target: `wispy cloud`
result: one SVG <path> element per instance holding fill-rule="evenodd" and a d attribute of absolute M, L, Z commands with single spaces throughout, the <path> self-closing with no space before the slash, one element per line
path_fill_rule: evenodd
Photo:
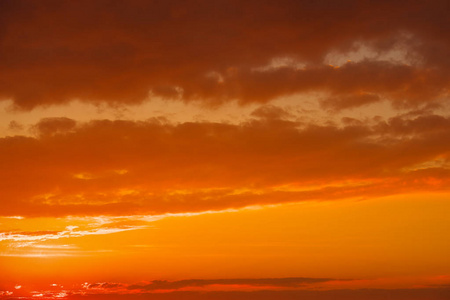
<path fill-rule="evenodd" d="M 55 240 L 67 238 L 80 237 L 94 235 L 102 235 L 144 228 L 144 226 L 132 226 L 116 228 L 112 227 L 105 228 L 103 227 L 95 228 L 87 230 L 82 230 L 78 229 L 78 226 L 67 226 L 65 230 L 59 231 L 20 231 L 0 232 L 0 242 L 10 242 L 16 247 L 33 247 L 39 249 L 44 249 L 48 250 L 55 249 L 70 249 L 74 247 L 70 245 L 34 245 L 37 243 L 51 240 Z"/>

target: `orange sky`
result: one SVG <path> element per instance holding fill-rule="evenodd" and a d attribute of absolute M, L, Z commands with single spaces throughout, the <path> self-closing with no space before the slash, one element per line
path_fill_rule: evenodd
<path fill-rule="evenodd" d="M 128 1 L 4 0 L 0 2 L 0 299 L 143 299 L 387 299 L 448 299 L 450 295 L 450 122 L 449 87 L 450 80 L 449 1 L 233 1 Z"/>

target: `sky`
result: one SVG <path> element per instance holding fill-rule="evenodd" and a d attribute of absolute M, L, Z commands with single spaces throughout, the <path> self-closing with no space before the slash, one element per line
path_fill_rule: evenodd
<path fill-rule="evenodd" d="M 450 298 L 450 55 L 450 2 L 445 0 L 355 1 L 255 0 L 163 0 L 1 0 L 0 5 L 0 299 L 65 299 L 70 300 L 171 299 L 256 299 L 437 300 Z"/>

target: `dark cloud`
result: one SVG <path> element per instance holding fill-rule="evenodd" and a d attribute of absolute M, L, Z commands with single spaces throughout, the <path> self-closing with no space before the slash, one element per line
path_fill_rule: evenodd
<path fill-rule="evenodd" d="M 18 131 L 23 130 L 23 125 L 15 121 L 11 121 L 8 126 L 8 129 L 15 131 Z"/>
<path fill-rule="evenodd" d="M 318 278 L 294 278 L 271 278 L 249 279 L 213 279 L 209 280 L 203 279 L 197 279 L 174 281 L 165 281 L 157 280 L 145 285 L 130 285 L 127 289 L 132 290 L 150 291 L 157 290 L 174 290 L 187 287 L 202 287 L 210 285 L 245 285 L 254 286 L 274 287 L 293 288 L 308 284 L 324 282 L 335 280 L 336 279 Z"/>
<path fill-rule="evenodd" d="M 36 124 L 33 129 L 39 133 L 37 134 L 44 135 L 51 135 L 53 134 L 66 132 L 72 129 L 76 126 L 76 121 L 73 120 L 65 117 L 61 117 L 57 118 L 47 118 L 43 119 Z"/>
<path fill-rule="evenodd" d="M 312 278 L 263 278 L 259 279 L 203 279 L 172 281 L 154 281 L 148 284 L 131 285 L 123 283 L 112 283 L 106 282 L 86 284 L 80 289 L 73 286 L 71 288 L 59 286 L 45 291 L 34 290 L 24 291 L 15 291 L 14 296 L 21 296 L 28 300 L 29 294 L 43 294 L 51 299 L 61 297 L 61 291 L 67 299 L 147 299 L 171 300 L 176 299 L 215 299 L 219 300 L 232 299 L 306 299 L 333 300 L 337 299 L 348 300 L 380 300 L 384 299 L 403 300 L 446 300 L 450 295 L 450 289 L 444 285 L 438 285 L 426 288 L 402 289 L 363 289 L 359 288 L 351 289 L 316 289 L 315 284 L 322 284 L 326 287 L 328 282 L 332 282 L 332 279 Z M 254 290 L 240 291 L 233 291 L 227 290 L 227 285 L 236 288 L 254 287 Z M 221 285 L 219 290 L 211 291 L 207 290 L 207 285 Z M 184 288 L 193 288 L 198 290 L 184 291 L 177 290 Z"/>
<path fill-rule="evenodd" d="M 307 1 L 290 0 L 274 1 L 146 1 L 135 0 L 127 1 L 65 1 L 46 0 L 34 2 L 19 0 L 4 0 L 0 5 L 0 97 L 11 98 L 18 107 L 29 109 L 37 106 L 61 103 L 77 98 L 95 103 L 140 103 L 151 93 L 171 99 L 202 99 L 211 105 L 237 98 L 241 103 L 269 101 L 279 96 L 310 90 L 331 92 L 331 98 L 325 102 L 331 107 L 339 109 L 376 101 L 377 97 L 390 99 L 397 105 L 416 105 L 440 100 L 447 95 L 450 61 L 448 57 L 450 45 L 446 34 L 450 28 L 447 15 L 448 1 L 442 0 L 422 1 Z M 404 40 L 406 55 L 417 58 L 412 65 L 370 60 L 348 64 L 338 69 L 326 66 L 324 59 L 329 52 L 344 53 L 354 48 L 355 43 L 365 43 L 380 53 L 394 48 L 399 40 Z M 256 71 L 274 58 L 287 57 L 306 63 L 305 69 L 284 68 Z M 366 94 L 373 97 L 354 96 Z"/>
<path fill-rule="evenodd" d="M 342 290 L 312 291 L 305 290 L 293 291 L 265 291 L 243 292 L 182 292 L 162 293 L 116 294 L 71 295 L 67 298 L 75 300 L 82 299 L 144 299 L 167 300 L 177 299 L 191 300 L 223 300 L 230 299 L 243 300 L 256 299 L 260 300 L 287 299 L 326 300 L 383 300 L 387 299 L 398 300 L 447 300 L 450 296 L 450 290 L 445 288 L 437 288 L 433 289 L 392 289 L 388 290 L 380 289 L 364 289 Z"/>

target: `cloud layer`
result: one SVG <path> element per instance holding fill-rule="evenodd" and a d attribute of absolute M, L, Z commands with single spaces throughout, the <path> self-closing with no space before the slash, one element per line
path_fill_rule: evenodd
<path fill-rule="evenodd" d="M 431 299 L 436 300 L 447 299 L 450 294 L 448 287 L 426 287 L 410 289 L 381 289 L 361 288 L 353 289 L 339 288 L 340 283 L 345 282 L 352 284 L 352 280 L 341 280 L 317 278 L 252 278 L 248 279 L 202 279 L 171 281 L 156 281 L 146 284 L 133 285 L 122 283 L 111 283 L 107 282 L 93 283 L 85 283 L 81 285 L 74 285 L 69 289 L 59 284 L 53 284 L 37 290 L 30 290 L 17 284 L 14 291 L 0 291 L 0 298 L 11 299 L 53 299 L 57 298 L 74 299 L 185 299 L 318 299 L 399 299 Z"/>
<path fill-rule="evenodd" d="M 242 103 L 269 101 L 279 96 L 308 91 L 324 92 L 328 95 L 323 104 L 334 109 L 354 107 L 386 99 L 390 100 L 397 106 L 419 106 L 424 104 L 439 103 L 448 98 L 450 44 L 446 33 L 450 30 L 447 13 L 449 3 L 443 0 L 415 1 L 299 1 L 207 1 L 60 1 L 48 0 L 36 2 L 5 0 L 0 5 L 0 70 L 0 97 L 13 100 L 17 106 L 26 109 L 44 105 L 64 103 L 75 98 L 96 103 L 127 104 L 138 103 L 154 95 L 176 100 L 201 100 L 213 105 L 236 99 Z M 331 53 L 335 58 L 357 60 L 338 67 L 328 65 Z"/>
<path fill-rule="evenodd" d="M 439 115 L 401 116 L 385 121 L 376 119 L 366 124 L 347 118 L 343 124 L 316 125 L 283 119 L 287 113 L 279 108 L 267 107 L 254 113 L 258 117 L 237 125 L 214 123 L 191 123 L 173 124 L 157 119 L 141 122 L 107 120 L 78 123 L 66 118 L 45 119 L 35 125 L 36 137 L 8 137 L 0 139 L 0 157 L 2 168 L 9 171 L 0 173 L 1 215 L 6 216 L 129 215 L 155 215 L 230 209 L 256 205 L 275 204 L 308 200 L 326 200 L 373 197 L 403 193 L 447 191 L 449 176 L 448 162 L 450 134 L 450 119 Z"/>

